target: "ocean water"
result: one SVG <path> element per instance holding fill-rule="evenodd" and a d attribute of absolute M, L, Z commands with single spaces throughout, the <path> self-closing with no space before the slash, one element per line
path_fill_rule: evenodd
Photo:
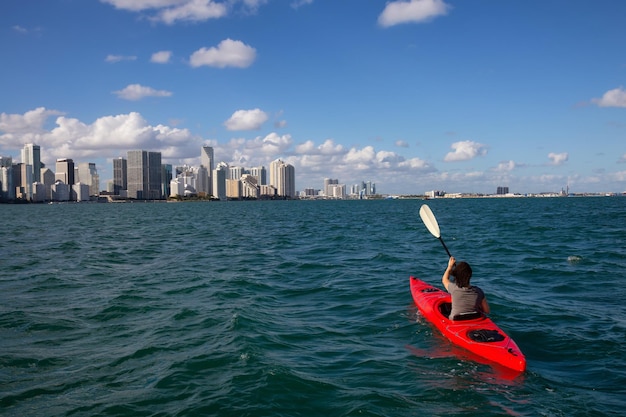
<path fill-rule="evenodd" d="M 484 289 L 492 309 L 491 318 L 516 341 L 528 359 L 526 373 L 511 372 L 475 358 L 451 345 L 419 315 L 409 293 L 410 274 L 439 285 L 448 258 L 440 243 L 427 232 L 419 217 L 420 200 L 349 201 L 285 201 L 178 203 L 0 205 L 0 416 L 623 416 L 626 405 L 626 197 L 431 200 L 427 202 L 438 219 L 443 240 L 456 258 L 469 261 L 474 270 L 473 283 Z"/>

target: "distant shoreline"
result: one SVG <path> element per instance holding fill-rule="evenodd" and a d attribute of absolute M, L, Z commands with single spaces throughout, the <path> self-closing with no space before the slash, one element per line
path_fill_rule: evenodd
<path fill-rule="evenodd" d="M 420 195 L 382 195 L 370 196 L 366 198 L 329 198 L 322 196 L 310 196 L 288 199 L 281 199 L 279 200 L 300 201 L 343 201 L 366 200 L 370 201 L 381 200 L 424 200 L 469 199 L 473 198 L 488 199 L 525 198 L 549 198 L 614 197 L 626 197 L 626 192 L 621 193 L 571 193 L 567 195 L 556 193 L 504 194 L 506 195 L 463 193 L 453 193 L 440 196 L 432 197 Z M 188 203 L 192 202 L 203 203 L 213 203 L 245 201 L 272 201 L 272 199 L 230 199 L 222 201 L 213 199 L 199 199 L 195 198 L 146 200 L 122 199 L 112 199 L 105 194 L 87 201 L 54 201 L 36 202 L 20 200 L 0 201 L 0 204 L 12 205 L 49 204 L 103 203 L 127 203 L 131 204 L 138 203 Z"/>

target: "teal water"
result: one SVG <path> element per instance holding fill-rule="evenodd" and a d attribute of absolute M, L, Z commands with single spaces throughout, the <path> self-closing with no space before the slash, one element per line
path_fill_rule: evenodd
<path fill-rule="evenodd" d="M 428 202 L 439 222 L 443 238 L 453 255 L 471 263 L 474 270 L 473 283 L 483 288 L 490 302 L 493 320 L 513 337 L 527 357 L 528 370 L 523 374 L 511 373 L 471 357 L 452 346 L 419 316 L 410 296 L 409 275 L 415 275 L 438 285 L 447 261 L 444 249 L 423 225 L 417 212 L 423 201 L 276 201 L 209 203 L 0 205 L 0 416 L 486 416 L 619 416 L 626 410 L 626 198 L 613 198 L 483 199 L 435 200 Z"/>

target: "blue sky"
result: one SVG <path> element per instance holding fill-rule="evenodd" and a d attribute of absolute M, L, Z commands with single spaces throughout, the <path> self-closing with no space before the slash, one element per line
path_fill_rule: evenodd
<path fill-rule="evenodd" d="M 161 152 L 165 163 L 198 165 L 201 145 L 214 146 L 216 160 L 247 167 L 265 165 L 279 157 L 296 167 L 296 189 L 323 188 L 323 178 L 335 178 L 348 186 L 363 181 L 376 182 L 379 193 L 416 195 L 428 191 L 495 193 L 497 186 L 508 186 L 512 193 L 557 192 L 568 185 L 572 192 L 626 192 L 626 0 L 552 0 L 538 1 L 464 0 L 361 1 L 356 0 L 2 0 L 0 8 L 0 154 L 19 162 L 22 145 L 33 142 L 41 146 L 43 162 L 52 168 L 57 157 L 97 163 L 102 185 L 112 177 L 112 160 L 135 148 Z"/>

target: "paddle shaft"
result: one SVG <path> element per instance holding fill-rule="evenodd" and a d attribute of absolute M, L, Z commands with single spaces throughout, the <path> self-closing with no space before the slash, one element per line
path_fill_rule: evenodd
<path fill-rule="evenodd" d="M 437 239 L 440 241 L 444 248 L 446 252 L 449 257 L 453 257 L 452 256 L 449 251 L 442 238 L 440 237 Z"/>

